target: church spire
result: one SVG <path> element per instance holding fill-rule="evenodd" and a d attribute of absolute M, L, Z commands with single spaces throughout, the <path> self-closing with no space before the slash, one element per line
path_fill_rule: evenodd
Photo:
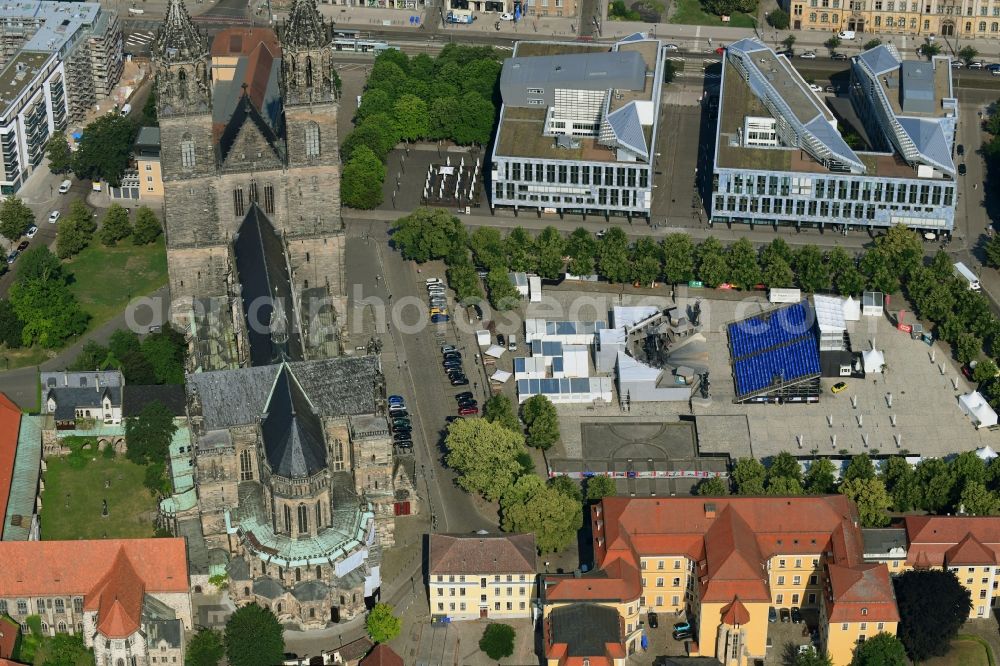
<path fill-rule="evenodd" d="M 154 51 L 159 57 L 168 62 L 189 62 L 204 57 L 208 51 L 207 41 L 194 25 L 186 9 L 183 0 L 170 0 L 163 24 L 157 34 Z"/>
<path fill-rule="evenodd" d="M 326 26 L 316 5 L 315 0 L 293 0 L 285 26 L 282 42 L 284 47 L 289 47 L 293 50 L 315 48 L 325 46 L 329 40 Z"/>

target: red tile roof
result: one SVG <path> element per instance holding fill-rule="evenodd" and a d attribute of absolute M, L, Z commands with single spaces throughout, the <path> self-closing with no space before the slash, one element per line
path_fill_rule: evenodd
<path fill-rule="evenodd" d="M 534 576 L 536 572 L 536 547 L 534 534 L 495 534 L 489 535 L 467 534 L 459 535 L 431 534 L 429 546 L 429 571 L 430 575 L 447 574 L 526 574 Z"/>
<path fill-rule="evenodd" d="M 750 616 L 749 612 L 746 608 L 740 601 L 737 596 L 733 601 L 721 610 L 722 622 L 731 626 L 746 625 L 750 620 Z"/>
<path fill-rule="evenodd" d="M 361 660 L 359 666 L 404 666 L 403 659 L 388 646 L 383 644 L 377 644 L 365 658 Z"/>
<path fill-rule="evenodd" d="M 1000 561 L 1000 517 L 972 516 L 907 516 L 904 520 L 908 543 L 907 562 L 914 566 L 923 567 L 951 565 L 991 565 Z"/>
<path fill-rule="evenodd" d="M 21 417 L 21 410 L 4 394 L 0 392 L 0 535 L 3 532 L 13 475 Z"/>
<path fill-rule="evenodd" d="M 0 597 L 11 597 L 88 595 L 99 586 L 118 562 L 119 552 L 123 551 L 137 578 L 142 581 L 146 592 L 187 592 L 189 588 L 188 571 L 184 540 L 180 538 L 162 538 L 158 539 L 126 539 L 59 541 L 0 541 L 0 562 L 4 563 L 3 574 L 0 578 Z"/>
<path fill-rule="evenodd" d="M 24 665 L 10 660 L 5 658 L 0 658 L 0 666 L 24 666 Z"/>
<path fill-rule="evenodd" d="M 20 625 L 8 616 L 0 616 L 0 665 L 4 664 L 6 659 L 12 656 L 17 643 L 20 630 Z"/>
<path fill-rule="evenodd" d="M 113 562 L 103 577 L 87 595 L 84 600 L 84 609 L 98 611 L 98 629 L 106 638 L 124 638 L 131 635 L 140 628 L 142 604 L 144 595 L 144 584 L 132 565 L 125 551 L 124 547 L 120 547 Z"/>
<path fill-rule="evenodd" d="M 899 620 L 892 584 L 885 564 L 868 563 L 849 567 L 831 563 L 827 566 L 832 596 L 829 618 L 830 622 L 891 622 Z"/>

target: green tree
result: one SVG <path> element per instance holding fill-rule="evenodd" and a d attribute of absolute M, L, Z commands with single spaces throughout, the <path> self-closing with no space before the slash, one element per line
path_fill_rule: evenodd
<path fill-rule="evenodd" d="M 572 499 L 577 502 L 583 502 L 583 493 L 580 483 L 573 479 L 567 476 L 557 476 L 549 480 L 549 486 L 561 494 Z"/>
<path fill-rule="evenodd" d="M 386 603 L 377 603 L 366 616 L 366 630 L 373 643 L 385 643 L 391 641 L 401 632 L 401 620 L 393 614 L 393 607 Z"/>
<path fill-rule="evenodd" d="M 801 483 L 802 477 L 801 467 L 797 459 L 791 454 L 787 452 L 782 452 L 772 458 L 769 466 L 767 470 L 767 479 L 769 483 L 780 478 L 787 478 L 795 481 Z"/>
<path fill-rule="evenodd" d="M 468 304 L 482 301 L 482 293 L 475 269 L 470 262 L 466 261 L 461 263 L 449 265 L 446 276 L 449 284 L 455 291 L 457 300 L 461 303 Z"/>
<path fill-rule="evenodd" d="M 277 618 L 271 610 L 260 606 L 254 603 L 239 608 L 230 616 L 225 628 L 225 640 L 226 656 L 230 666 L 272 666 L 283 661 L 284 648 L 283 629 Z"/>
<path fill-rule="evenodd" d="M 892 456 L 886 462 L 883 474 L 883 480 L 892 497 L 894 510 L 902 512 L 909 511 L 920 506 L 922 501 L 921 489 L 912 466 L 901 456 Z"/>
<path fill-rule="evenodd" d="M 131 353 L 141 353 L 141 343 L 136 333 L 126 329 L 118 329 L 113 332 L 109 339 L 108 347 L 115 364 L 118 365 Z M 127 376 L 125 379 L 131 383 L 135 381 Z"/>
<path fill-rule="evenodd" d="M 586 484 L 586 496 L 589 501 L 596 501 L 611 496 L 615 496 L 617 493 L 616 484 L 613 478 L 605 476 L 592 476 L 587 479 Z"/>
<path fill-rule="evenodd" d="M 538 250 L 534 239 L 521 226 L 513 228 L 504 240 L 504 248 L 507 259 L 506 267 L 511 271 L 520 272 L 534 272 L 537 268 Z"/>
<path fill-rule="evenodd" d="M 430 127 L 429 112 L 427 104 L 423 99 L 411 94 L 403 94 L 395 102 L 393 106 L 393 113 L 398 125 L 401 138 L 406 141 L 415 141 L 428 136 Z"/>
<path fill-rule="evenodd" d="M 491 423 L 495 423 L 515 432 L 521 432 L 521 425 L 510 399 L 506 394 L 499 393 L 492 396 L 484 403 L 482 413 L 484 418 Z"/>
<path fill-rule="evenodd" d="M 972 608 L 972 604 L 969 590 L 962 586 L 951 570 L 912 570 L 892 578 L 900 619 L 897 634 L 912 661 L 924 661 L 930 657 L 944 655 L 949 649 L 951 641 L 968 618 Z"/>
<path fill-rule="evenodd" d="M 868 454 L 861 454 L 852 457 L 851 461 L 844 473 L 844 480 L 865 479 L 871 479 L 876 477 L 875 469 L 870 457 Z"/>
<path fill-rule="evenodd" d="M 675 81 L 677 71 L 677 67 L 673 61 L 668 59 L 664 60 L 663 75 L 663 84 L 669 84 Z"/>
<path fill-rule="evenodd" d="M 352 156 L 343 169 L 341 183 L 341 194 L 343 203 L 351 208 L 362 209 L 373 209 L 383 202 L 383 192 L 382 188 L 385 175 L 385 168 L 381 161 L 368 146 L 359 146 L 352 151 Z"/>
<path fill-rule="evenodd" d="M 68 216 L 60 221 L 58 225 L 57 244 L 57 253 L 59 258 L 64 259 L 74 256 L 87 247 L 91 238 L 90 234 L 83 230 L 76 221 Z"/>
<path fill-rule="evenodd" d="M 501 526 L 505 532 L 529 532 L 535 534 L 537 548 L 542 554 L 561 550 L 574 541 L 577 532 L 583 525 L 582 504 L 547 485 L 535 474 L 527 474 L 519 478 L 500 498 Z"/>
<path fill-rule="evenodd" d="M 147 97 L 138 119 L 138 123 L 140 127 L 158 127 L 157 100 L 156 90 L 154 86 Z"/>
<path fill-rule="evenodd" d="M 740 458 L 734 464 L 731 476 L 735 485 L 735 492 L 740 495 L 763 495 L 766 473 L 766 469 L 760 461 L 754 458 Z"/>
<path fill-rule="evenodd" d="M 996 362 L 992 359 L 987 358 L 979 361 L 973 371 L 973 380 L 980 384 L 996 377 L 1000 369 L 998 369 Z M 23 271 L 23 265 L 21 270 Z"/>
<path fill-rule="evenodd" d="M 866 280 L 856 266 L 851 265 L 843 270 L 836 276 L 834 281 L 836 290 L 841 294 L 847 296 L 860 296 L 866 285 Z"/>
<path fill-rule="evenodd" d="M 125 433 L 127 445 L 126 458 L 137 464 L 146 464 L 166 461 L 169 453 L 169 444 L 177 428 L 170 412 L 161 402 L 155 400 L 146 404 L 137 416 L 125 418 Z"/>
<path fill-rule="evenodd" d="M 828 39 L 824 42 L 824 46 L 833 54 L 837 48 L 842 44 L 841 40 L 838 35 L 833 35 Z"/>
<path fill-rule="evenodd" d="M 537 272 L 542 277 L 555 280 L 563 271 L 563 260 L 565 245 L 565 240 L 557 229 L 551 225 L 544 228 L 537 238 L 535 244 L 537 255 Z"/>
<path fill-rule="evenodd" d="M 592 233 L 586 229 L 581 227 L 574 230 L 567 240 L 565 250 L 570 259 L 568 272 L 574 275 L 592 275 L 595 270 L 595 260 L 597 253 L 597 243 Z"/>
<path fill-rule="evenodd" d="M 152 462 L 145 466 L 143 485 L 152 493 L 154 497 L 161 498 L 169 496 L 172 492 L 172 486 L 166 475 L 166 466 L 164 462 Z"/>
<path fill-rule="evenodd" d="M 26 250 L 18 260 L 18 270 L 17 277 L 19 281 L 29 280 L 37 278 L 48 280 L 66 281 L 62 265 L 58 258 L 46 246 L 42 245 Z"/>
<path fill-rule="evenodd" d="M 0 299 L 0 344 L 4 344 L 9 349 L 15 349 L 20 348 L 23 344 L 23 335 L 24 323 L 17 314 L 10 300 L 4 299 Z"/>
<path fill-rule="evenodd" d="M 769 12 L 767 16 L 767 23 L 777 30 L 787 30 L 790 22 L 788 13 L 782 9 L 778 8 Z"/>
<path fill-rule="evenodd" d="M 44 638 L 37 647 L 34 657 L 34 663 L 40 666 L 86 666 L 94 663 L 93 652 L 84 646 L 82 634 L 57 633 L 52 636 Z"/>
<path fill-rule="evenodd" d="M 130 236 L 133 231 L 132 225 L 129 219 L 129 214 L 127 210 L 117 203 L 113 203 L 109 208 L 103 219 L 100 231 L 100 239 L 105 246 L 114 246 L 120 241 Z"/>
<path fill-rule="evenodd" d="M 71 170 L 72 162 L 72 152 L 64 133 L 58 132 L 52 135 L 45 144 L 45 152 L 49 162 L 49 169 L 51 173 L 58 174 L 65 174 Z"/>
<path fill-rule="evenodd" d="M 887 254 L 877 248 L 873 248 L 865 253 L 860 262 L 860 270 L 867 277 L 869 286 L 874 290 L 889 294 L 894 293 L 900 289 L 900 275 L 890 266 Z"/>
<path fill-rule="evenodd" d="M 857 644 L 850 666 L 909 666 L 910 662 L 907 658 L 906 651 L 901 641 L 894 635 L 885 632 L 881 632 Z"/>
<path fill-rule="evenodd" d="M 133 146 L 137 131 L 134 121 L 117 113 L 107 113 L 86 126 L 73 157 L 73 171 L 80 180 L 105 181 L 113 187 L 120 187 L 121 178 L 132 157 Z"/>
<path fill-rule="evenodd" d="M 788 288 L 793 286 L 795 277 L 791 267 L 785 260 L 778 256 L 774 256 L 764 260 L 762 268 L 762 280 L 765 285 L 770 288 Z"/>
<path fill-rule="evenodd" d="M 1000 499 L 982 483 L 977 481 L 968 481 L 964 486 L 961 492 L 959 502 L 964 508 L 966 512 L 978 516 L 989 516 L 996 515 L 1000 509 Z"/>
<path fill-rule="evenodd" d="M 716 497 L 726 496 L 730 494 L 729 484 L 723 477 L 709 477 L 699 482 L 694 489 L 694 493 L 699 496 Z"/>
<path fill-rule="evenodd" d="M 729 247 L 726 256 L 728 268 L 729 280 L 742 290 L 749 290 L 762 281 L 762 276 L 757 257 L 757 251 L 746 237 L 739 239 Z"/>
<path fill-rule="evenodd" d="M 629 280 L 630 269 L 629 264 L 628 240 L 624 231 L 619 227 L 611 227 L 599 241 L 598 246 L 598 267 L 600 274 L 613 283 L 623 283 Z"/>
<path fill-rule="evenodd" d="M 665 280 L 672 284 L 684 283 L 694 279 L 694 261 L 695 255 L 694 246 L 689 235 L 682 233 L 671 233 L 664 237 L 662 244 L 663 272 Z"/>
<path fill-rule="evenodd" d="M 886 512 L 893 503 L 882 480 L 877 478 L 855 478 L 844 480 L 840 487 L 839 492 L 854 501 L 857 506 L 860 519 L 864 527 L 881 527 L 889 524 L 889 517 Z"/>
<path fill-rule="evenodd" d="M 450 424 L 445 440 L 446 455 L 445 461 L 458 475 L 457 484 L 468 492 L 479 493 L 492 502 L 496 500 L 512 485 L 522 469 L 517 457 L 524 449 L 524 435 L 480 418 L 458 420 Z"/>
<path fill-rule="evenodd" d="M 962 364 L 966 364 L 975 359 L 979 354 L 982 348 L 982 341 L 972 333 L 961 333 L 955 343 L 955 355 L 957 360 Z"/>
<path fill-rule="evenodd" d="M 422 263 L 435 259 L 442 259 L 450 255 L 455 250 L 457 237 L 464 237 L 464 228 L 460 232 L 461 223 L 457 218 L 442 209 L 419 208 L 412 213 L 398 220 L 392 232 L 393 243 L 405 259 Z"/>
<path fill-rule="evenodd" d="M 547 396 L 539 394 L 531 397 L 522 404 L 521 409 L 522 418 L 527 426 L 527 445 L 547 451 L 559 438 L 559 429 L 558 414 L 555 407 Z"/>
<path fill-rule="evenodd" d="M 185 656 L 185 666 L 216 666 L 225 654 L 222 634 L 214 629 L 203 628 L 198 630 L 188 643 Z"/>
<path fill-rule="evenodd" d="M 154 242 L 162 232 L 162 229 L 158 219 L 153 211 L 148 206 L 140 206 L 136 212 L 136 219 L 133 231 L 132 242 L 136 245 L 144 245 Z"/>
<path fill-rule="evenodd" d="M 789 34 L 783 39 L 781 43 L 785 46 L 786 49 L 791 50 L 794 46 L 797 40 L 795 34 Z"/>
<path fill-rule="evenodd" d="M 141 344 L 141 352 L 151 367 L 157 384 L 184 384 L 184 363 L 186 348 L 184 336 L 171 328 L 167 327 L 161 331 L 147 335 Z"/>
<path fill-rule="evenodd" d="M 0 234 L 12 243 L 17 242 L 34 223 L 34 215 L 29 207 L 18 197 L 12 195 L 6 197 L 0 205 Z"/>
<path fill-rule="evenodd" d="M 659 279 L 662 272 L 662 262 L 661 247 L 651 239 L 643 237 L 636 241 L 630 249 L 630 264 L 631 268 L 629 278 L 640 285 L 650 285 L 655 281 Z"/>
<path fill-rule="evenodd" d="M 885 258 L 891 269 L 901 276 L 907 276 L 912 269 L 920 264 L 924 254 L 922 242 L 918 234 L 904 225 L 892 225 L 883 235 L 878 237 L 875 242 L 875 248 L 885 253 Z"/>
<path fill-rule="evenodd" d="M 695 253 L 696 261 L 696 277 L 708 287 L 715 287 L 729 280 L 729 267 L 725 257 L 724 250 L 721 244 L 714 236 L 710 236 L 699 244 Z"/>
<path fill-rule="evenodd" d="M 957 53 L 958 58 L 966 64 L 966 66 L 970 65 L 979 55 L 978 51 L 975 47 L 968 45 L 961 48 Z"/>
<path fill-rule="evenodd" d="M 804 476 L 804 486 L 807 493 L 813 495 L 827 494 L 835 491 L 836 485 L 836 481 L 835 477 L 836 467 L 830 459 L 826 458 L 818 458 L 812 461 Z"/>
<path fill-rule="evenodd" d="M 399 140 L 398 128 L 388 113 L 376 113 L 364 119 L 345 139 L 341 145 L 341 158 L 344 163 L 349 163 L 353 157 L 355 151 L 362 147 L 368 147 L 376 156 L 380 162 L 384 162 L 390 151 L 394 149 Z"/>
<path fill-rule="evenodd" d="M 492 133 L 496 115 L 496 109 L 492 102 L 485 99 L 475 92 L 469 92 L 462 96 L 459 101 L 458 113 L 452 139 L 460 145 L 478 145 L 483 146 L 489 143 Z"/>
<path fill-rule="evenodd" d="M 815 293 L 829 289 L 830 283 L 830 276 L 826 265 L 823 260 L 823 255 L 815 245 L 807 245 L 800 248 L 795 252 L 792 265 L 797 276 L 799 286 L 806 292 Z"/>
<path fill-rule="evenodd" d="M 795 496 L 804 494 L 804 490 L 800 481 L 789 477 L 778 477 L 769 481 L 766 491 L 767 495 L 778 496 Z"/>
<path fill-rule="evenodd" d="M 506 261 L 504 244 L 499 230 L 494 227 L 482 226 L 475 229 L 469 238 L 469 244 L 477 265 L 489 270 L 496 268 L 504 268 Z"/>
<path fill-rule="evenodd" d="M 988 267 L 996 268 L 1000 267 L 1000 234 L 994 234 L 986 244 L 984 249 Z"/>
<path fill-rule="evenodd" d="M 520 295 L 515 286 L 511 283 L 508 272 L 501 268 L 497 268 L 490 271 L 486 279 L 491 305 L 498 310 L 509 310 L 516 306 L 520 300 Z"/>
<path fill-rule="evenodd" d="M 977 455 L 975 451 L 967 451 L 960 454 L 951 461 L 951 469 L 958 486 L 963 487 L 968 481 L 973 481 L 982 484 L 986 483 L 988 474 L 985 462 Z"/>
<path fill-rule="evenodd" d="M 14 312 L 23 325 L 22 332 L 22 343 L 27 346 L 37 344 L 45 348 L 51 348 L 59 346 L 68 339 L 83 332 L 87 326 L 88 315 L 84 312 L 64 281 L 55 279 L 35 278 L 24 280 L 19 280 L 11 286 L 8 296 Z"/>
<path fill-rule="evenodd" d="M 878 38 L 874 38 L 865 42 L 862 47 L 862 50 L 865 51 L 875 48 L 882 44 L 882 40 Z"/>
<path fill-rule="evenodd" d="M 796 652 L 792 666 L 833 666 L 832 661 L 826 654 L 822 654 L 813 646 L 809 646 L 810 649 Z"/>
<path fill-rule="evenodd" d="M 923 490 L 923 503 L 921 508 L 933 513 L 940 513 L 951 507 L 953 503 L 953 494 L 955 486 L 955 477 L 947 463 L 940 459 L 934 458 L 928 458 L 921 461 L 916 467 L 916 475 L 918 482 Z"/>
<path fill-rule="evenodd" d="M 514 651 L 515 629 L 510 625 L 499 623 L 490 623 L 485 629 L 479 643 L 479 648 L 492 660 L 496 661 L 511 656 Z"/>

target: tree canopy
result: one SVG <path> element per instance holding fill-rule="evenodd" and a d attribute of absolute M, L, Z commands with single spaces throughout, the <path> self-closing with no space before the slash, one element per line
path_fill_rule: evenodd
<path fill-rule="evenodd" d="M 517 457 L 524 449 L 524 437 L 519 432 L 515 432 L 497 423 L 492 423 L 484 419 L 473 418 L 457 420 L 450 424 L 445 440 L 446 463 L 459 474 L 457 482 L 466 491 L 482 494 L 486 499 L 493 501 L 499 499 L 521 473 L 522 469 Z"/>
<path fill-rule="evenodd" d="M 30 208 L 18 197 L 12 195 L 4 198 L 0 206 L 0 234 L 12 243 L 19 240 L 34 222 L 34 215 Z"/>
<path fill-rule="evenodd" d="M 195 634 L 187 644 L 185 656 L 185 666 L 217 666 L 220 661 L 225 654 L 225 647 L 222 634 L 214 629 L 202 628 Z"/>
<path fill-rule="evenodd" d="M 155 400 L 146 404 L 137 416 L 125 418 L 125 433 L 127 445 L 127 458 L 138 464 L 146 464 L 166 461 L 169 453 L 169 444 L 176 430 L 172 413 L 161 403 Z"/>
<path fill-rule="evenodd" d="M 959 581 L 951 570 L 911 570 L 893 578 L 894 589 L 900 618 L 897 634 L 911 659 L 918 661 L 945 654 L 951 641 L 968 618 L 972 607 L 970 592 Z"/>
<path fill-rule="evenodd" d="M 133 230 L 132 241 L 135 245 L 142 245 L 154 242 L 162 232 L 160 223 L 154 212 L 148 206 L 140 206 L 136 212 L 136 218 Z"/>
<path fill-rule="evenodd" d="M 513 627 L 509 625 L 500 623 L 490 623 L 485 629 L 479 643 L 479 648 L 492 660 L 499 660 L 511 656 L 514 650 L 514 641 L 516 633 Z"/>
<path fill-rule="evenodd" d="M 393 242 L 405 258 L 423 263 L 433 259 L 444 259 L 456 248 L 456 241 L 464 241 L 466 237 L 464 230 L 459 228 L 461 224 L 459 219 L 442 209 L 419 208 L 412 213 L 398 220 L 392 232 Z"/>
<path fill-rule="evenodd" d="M 490 422 L 495 423 L 515 432 L 521 432 L 521 425 L 519 420 L 515 413 L 513 405 L 509 397 L 502 393 L 497 393 L 489 398 L 484 404 L 482 413 L 484 419 Z"/>
<path fill-rule="evenodd" d="M 385 167 L 376 155 L 368 146 L 362 145 L 353 151 L 350 159 L 343 168 L 341 189 L 343 203 L 350 207 L 360 209 L 373 209 L 383 202 L 383 192 L 382 188 L 385 176 Z"/>
<path fill-rule="evenodd" d="M 117 113 L 107 113 L 89 124 L 85 127 L 72 161 L 72 167 L 76 176 L 81 179 L 97 181 L 103 180 L 113 187 L 120 187 L 123 173 L 131 160 L 134 142 L 138 129 L 132 120 Z"/>
<path fill-rule="evenodd" d="M 226 656 L 230 666 L 271 666 L 283 662 L 284 648 L 283 629 L 277 618 L 271 610 L 260 606 L 254 603 L 239 608 L 230 616 L 225 629 L 225 638 Z"/>
<path fill-rule="evenodd" d="M 535 474 L 525 474 L 504 492 L 500 499 L 502 530 L 509 532 L 530 532 L 535 534 L 537 549 L 542 553 L 559 551 L 574 541 L 583 523 L 582 504 L 553 486 L 548 486 Z"/>
<path fill-rule="evenodd" d="M 907 658 L 904 646 L 896 636 L 885 632 L 881 632 L 858 644 L 854 652 L 851 666 L 908 666 L 910 662 Z"/>
<path fill-rule="evenodd" d="M 46 143 L 45 149 L 46 155 L 49 161 L 49 171 L 55 174 L 64 174 L 70 171 L 72 167 L 72 160 L 73 156 L 67 140 L 64 134 L 60 132 L 55 132 Z"/>
<path fill-rule="evenodd" d="M 392 606 L 386 603 L 377 603 L 367 615 L 365 624 L 367 633 L 374 643 L 385 643 L 390 641 L 400 633 L 401 627 L 401 620 L 394 615 Z"/>
<path fill-rule="evenodd" d="M 107 246 L 114 246 L 120 241 L 131 236 L 133 231 L 129 216 L 129 212 L 118 203 L 113 203 L 106 212 L 101 224 L 100 235 L 101 242 Z"/>
<path fill-rule="evenodd" d="M 559 431 L 558 414 L 554 405 L 547 396 L 539 394 L 531 397 L 522 404 L 521 409 L 522 417 L 527 427 L 527 438 L 526 443 L 530 446 L 544 450 L 550 448 L 559 438 Z"/>

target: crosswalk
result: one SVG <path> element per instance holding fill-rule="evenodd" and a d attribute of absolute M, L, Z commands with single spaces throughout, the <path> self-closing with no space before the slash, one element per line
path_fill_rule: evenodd
<path fill-rule="evenodd" d="M 155 34 L 151 31 L 145 31 L 141 32 L 133 32 L 128 34 L 125 41 L 125 45 L 127 49 L 136 50 L 143 50 L 147 49 L 154 38 Z"/>

